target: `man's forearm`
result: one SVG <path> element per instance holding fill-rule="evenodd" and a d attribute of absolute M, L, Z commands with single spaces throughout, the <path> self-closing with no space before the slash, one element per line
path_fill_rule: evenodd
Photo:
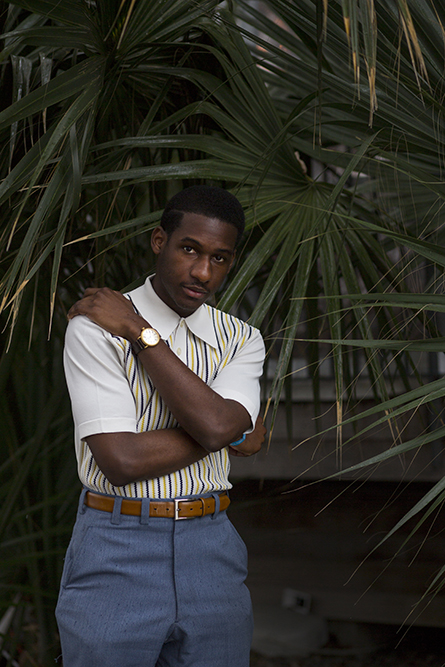
<path fill-rule="evenodd" d="M 139 433 L 121 432 L 96 434 L 86 438 L 89 447 L 99 468 L 110 482 L 115 486 L 123 486 L 132 482 L 155 478 L 175 472 L 202 459 L 208 455 L 208 451 L 202 447 L 181 428 L 157 430 Z M 262 419 L 258 416 L 254 429 L 238 449 L 232 447 L 230 453 L 240 456 L 250 456 L 260 451 L 266 431 Z"/>
<path fill-rule="evenodd" d="M 161 341 L 155 348 L 148 348 L 137 355 L 157 390 L 176 419 L 187 432 L 208 451 L 216 451 L 228 445 L 239 438 L 251 426 L 251 419 L 246 409 L 238 402 L 226 399 L 217 394 L 192 371 Z"/>
<path fill-rule="evenodd" d="M 136 433 L 124 432 L 95 434 L 86 438 L 89 447 L 99 468 L 110 482 L 115 486 L 122 486 L 137 481 L 158 477 L 175 472 L 204 458 L 209 453 L 181 428 L 175 428 Z"/>

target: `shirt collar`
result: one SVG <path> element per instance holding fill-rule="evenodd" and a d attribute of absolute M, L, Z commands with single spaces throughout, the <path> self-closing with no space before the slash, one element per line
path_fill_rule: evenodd
<path fill-rule="evenodd" d="M 217 348 L 217 340 L 211 313 L 211 308 L 205 304 L 201 305 L 196 311 L 186 318 L 180 316 L 162 301 L 154 290 L 151 281 L 152 276 L 149 276 L 143 285 L 128 293 L 128 295 L 140 313 L 160 334 L 163 340 L 167 340 L 183 318 L 187 326 L 194 334 L 213 347 Z"/>

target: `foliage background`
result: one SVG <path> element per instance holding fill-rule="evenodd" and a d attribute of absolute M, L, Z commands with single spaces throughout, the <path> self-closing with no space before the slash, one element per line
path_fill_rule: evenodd
<path fill-rule="evenodd" d="M 222 308 L 238 308 L 267 337 L 270 384 L 264 387 L 273 421 L 280 397 L 290 401 L 292 382 L 291 365 L 296 339 L 303 339 L 318 413 L 319 363 L 329 354 L 334 368 L 339 444 L 341 448 L 341 423 L 361 417 L 356 381 L 364 375 L 375 398 L 374 419 L 396 423 L 408 409 L 429 405 L 435 420 L 416 441 L 399 441 L 380 458 L 398 455 L 444 436 L 441 412 L 445 383 L 440 377 L 424 382 L 419 359 L 442 351 L 443 273 L 443 102 L 444 38 L 440 13 L 431 1 L 401 0 L 322 2 L 315 0 L 219 3 L 215 0 L 132 0 L 101 3 L 90 0 L 16 0 L 2 8 L 0 202 L 2 218 L 0 241 L 2 346 L 0 366 L 0 402 L 3 457 L 0 464 L 2 515 L 0 519 L 1 607 L 13 616 L 2 650 L 26 664 L 51 664 L 58 652 L 53 613 L 64 552 L 71 529 L 78 490 L 72 446 L 72 427 L 61 362 L 66 310 L 90 283 L 122 290 L 148 274 L 153 265 L 146 234 L 158 222 L 165 201 L 181 187 L 202 181 L 229 187 L 245 205 L 248 232 L 234 274 L 219 302 Z M 409 513 L 424 518 L 441 506 L 444 498 L 443 480 Z M 395 392 L 395 380 L 403 382 L 404 393 Z M 441 586 L 442 571 L 431 586 Z"/>

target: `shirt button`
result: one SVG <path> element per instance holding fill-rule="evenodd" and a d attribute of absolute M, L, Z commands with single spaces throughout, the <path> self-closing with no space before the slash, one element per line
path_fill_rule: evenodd
<path fill-rule="evenodd" d="M 180 327 L 183 327 L 184 325 L 184 320 L 181 320 L 180 323 Z"/>
<path fill-rule="evenodd" d="M 180 356 L 181 354 L 181 348 L 177 348 L 177 355 Z"/>

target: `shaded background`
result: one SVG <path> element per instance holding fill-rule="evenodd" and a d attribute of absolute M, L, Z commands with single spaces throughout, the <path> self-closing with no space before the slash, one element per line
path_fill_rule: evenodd
<path fill-rule="evenodd" d="M 383 0 L 377 4 L 309 0 L 225 3 L 166 1 L 18 0 L 1 5 L 0 108 L 1 308 L 0 411 L 1 445 L 0 588 L 5 664 L 51 665 L 59 650 L 53 614 L 62 564 L 79 491 L 72 444 L 72 425 L 61 362 L 66 311 L 88 285 L 126 289 L 145 277 L 154 265 L 147 238 L 168 198 L 184 186 L 205 181 L 232 189 L 246 208 L 247 232 L 234 274 L 218 304 L 235 311 L 263 330 L 268 350 L 263 395 L 271 436 L 269 452 L 251 463 L 254 471 L 234 470 L 235 477 L 251 478 L 232 510 L 248 522 L 242 528 L 252 552 L 252 575 L 268 585 L 255 594 L 281 600 L 283 586 L 311 595 L 311 609 L 325 616 L 348 606 L 334 593 L 341 580 L 395 525 L 401 528 L 375 551 L 369 563 L 412 553 L 427 538 L 413 565 L 421 568 L 411 595 L 435 594 L 442 585 L 440 518 L 444 485 L 442 481 L 443 329 L 443 106 L 444 49 L 441 8 L 429 1 Z M 364 497 L 343 495 L 318 516 L 318 512 L 338 487 L 317 485 L 282 497 L 280 487 L 340 472 L 342 481 L 362 472 Z M 417 478 L 399 500 L 397 486 L 382 493 L 383 510 L 361 541 L 361 523 L 381 510 L 376 488 Z M 386 572 L 384 591 L 403 589 L 403 568 Z M 350 602 L 377 575 L 362 566 Z M 361 463 L 370 457 L 380 463 L 374 487 Z M 316 555 L 329 555 L 336 567 L 314 566 Z M 310 575 L 310 568 L 334 575 L 330 584 Z M 279 487 L 264 501 L 261 488 L 268 490 L 275 479 Z M 255 553 L 265 558 L 262 566 L 255 566 Z M 278 579 L 264 569 L 268 559 Z M 421 532 L 411 539 L 413 523 Z"/>

